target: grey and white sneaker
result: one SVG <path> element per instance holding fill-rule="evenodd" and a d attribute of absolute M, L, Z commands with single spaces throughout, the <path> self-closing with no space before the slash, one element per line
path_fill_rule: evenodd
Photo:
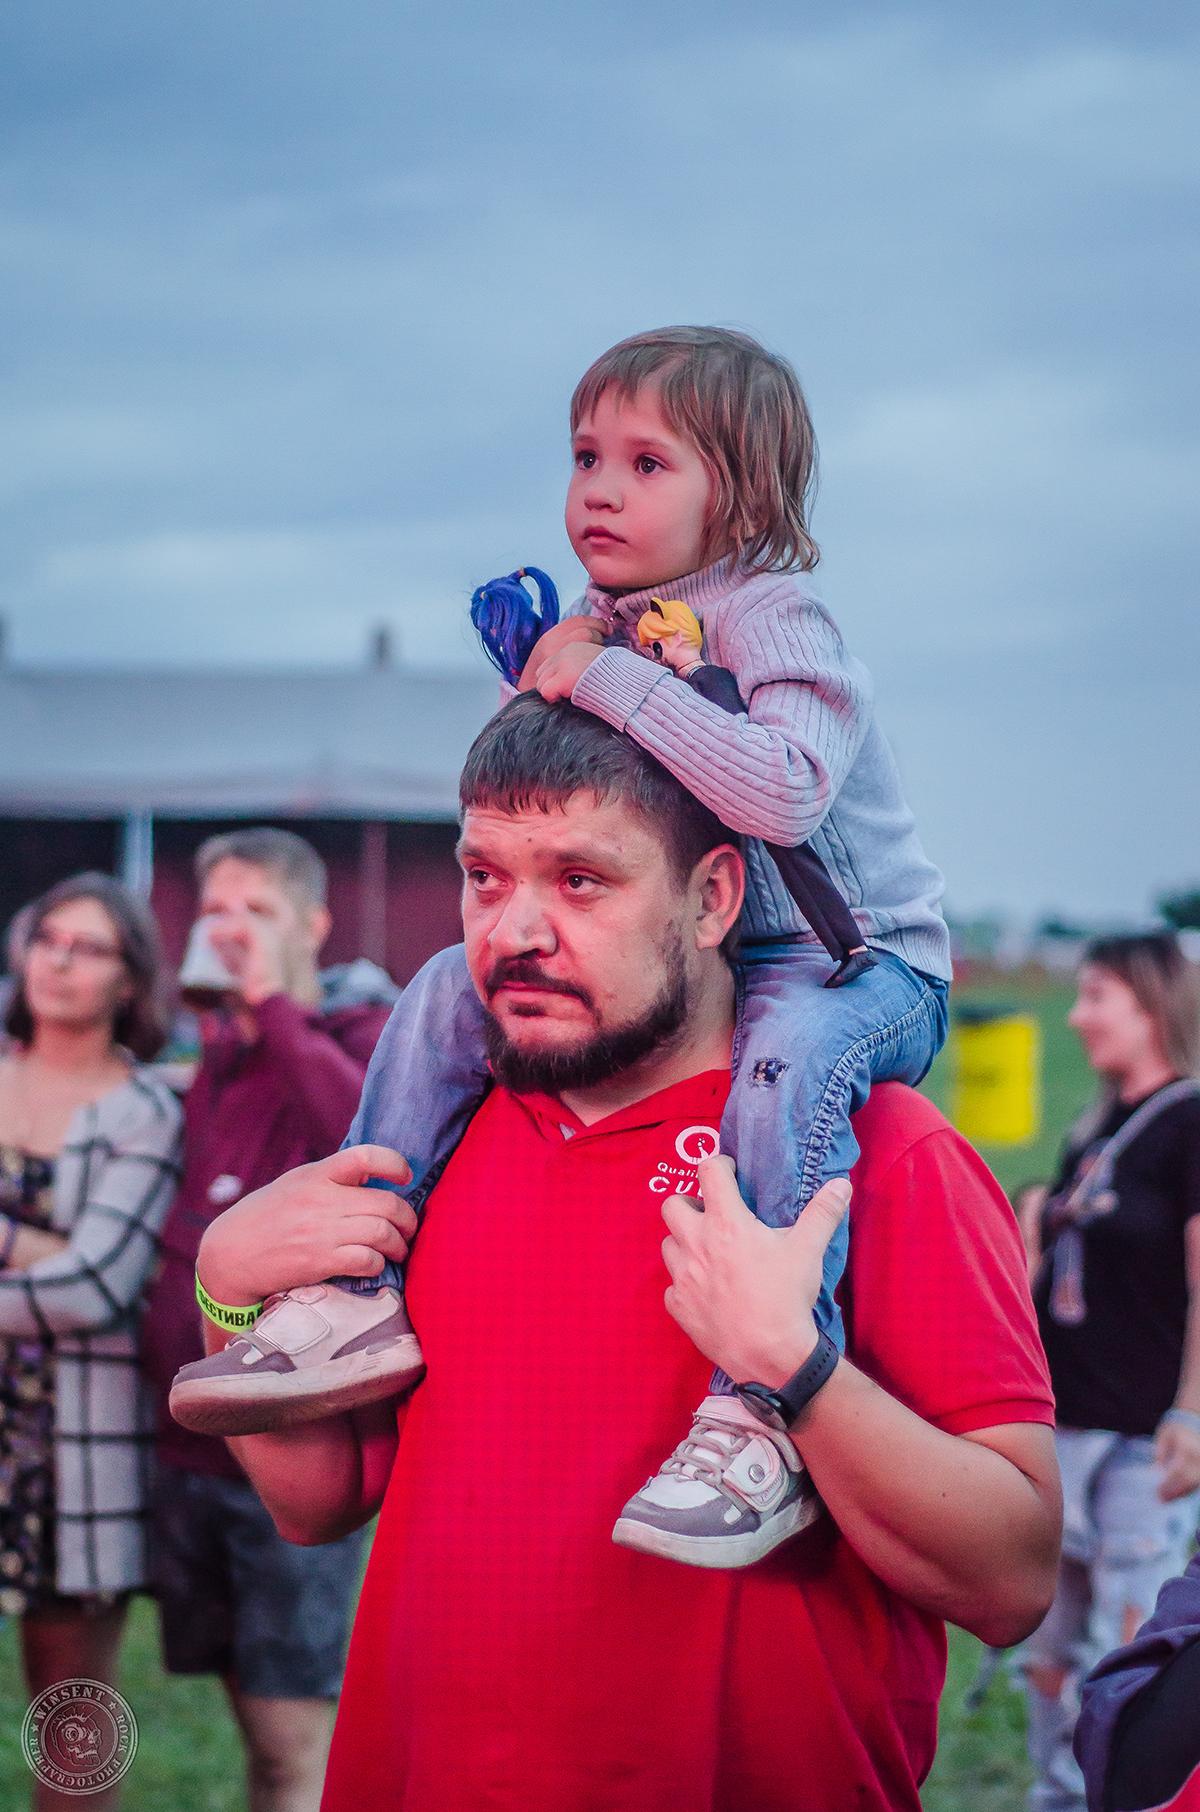
<path fill-rule="evenodd" d="M 168 1398 L 171 1415 L 192 1432 L 222 1435 L 261 1433 L 314 1420 L 399 1394 L 422 1377 L 426 1366 L 401 1293 L 387 1285 L 366 1293 L 354 1293 L 329 1283 L 296 1288 L 270 1296 L 256 1323 L 217 1352 L 179 1369 Z"/>
<path fill-rule="evenodd" d="M 708 1396 L 694 1415 L 690 1432 L 651 1480 L 627 1503 L 613 1530 L 614 1543 L 697 1566 L 735 1569 L 753 1564 L 813 1522 L 824 1508 L 794 1446 L 787 1436 L 769 1429 L 734 1396 Z"/>

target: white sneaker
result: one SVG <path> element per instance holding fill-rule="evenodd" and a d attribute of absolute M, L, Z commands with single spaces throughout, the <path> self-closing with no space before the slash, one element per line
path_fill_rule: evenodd
<path fill-rule="evenodd" d="M 612 1539 L 618 1544 L 701 1567 L 740 1568 L 754 1563 L 812 1523 L 824 1508 L 789 1437 L 768 1428 L 735 1396 L 708 1396 L 694 1415 L 690 1432 L 651 1480 L 628 1502 L 614 1528 Z"/>
<path fill-rule="evenodd" d="M 179 1369 L 168 1398 L 171 1415 L 183 1426 L 197 1433 L 228 1435 L 267 1432 L 318 1419 L 400 1394 L 424 1375 L 424 1360 L 401 1293 L 387 1285 L 370 1292 L 351 1292 L 329 1283 L 300 1287 L 271 1296 L 256 1323 L 217 1352 Z"/>

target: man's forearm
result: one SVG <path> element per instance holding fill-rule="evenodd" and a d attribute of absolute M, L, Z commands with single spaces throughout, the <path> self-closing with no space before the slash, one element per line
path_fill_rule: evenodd
<path fill-rule="evenodd" d="M 1000 1647 L 1024 1638 L 1040 1620 L 1054 1591 L 1061 1517 L 1057 1472 L 1050 1430 L 1031 1423 L 989 1429 L 970 1436 L 948 1435 L 917 1416 L 844 1359 L 793 1430 L 793 1437 L 836 1524 L 873 1571 L 906 1598 Z"/>
<path fill-rule="evenodd" d="M 395 1413 L 390 1405 L 329 1418 L 276 1433 L 233 1437 L 227 1444 L 246 1471 L 284 1538 L 305 1546 L 331 1541 L 368 1521 L 382 1503 L 396 1444 Z M 204 1329 L 206 1351 L 219 1351 L 228 1337 L 205 1318 Z"/>

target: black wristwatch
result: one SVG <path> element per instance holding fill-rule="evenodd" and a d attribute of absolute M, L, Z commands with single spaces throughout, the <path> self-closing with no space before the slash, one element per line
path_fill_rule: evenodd
<path fill-rule="evenodd" d="M 781 1432 L 789 1430 L 806 1406 L 832 1375 L 840 1357 L 838 1348 L 825 1332 L 818 1335 L 817 1345 L 803 1366 L 777 1391 L 757 1382 L 750 1382 L 735 1386 L 736 1394 L 746 1407 L 763 1423 Z"/>

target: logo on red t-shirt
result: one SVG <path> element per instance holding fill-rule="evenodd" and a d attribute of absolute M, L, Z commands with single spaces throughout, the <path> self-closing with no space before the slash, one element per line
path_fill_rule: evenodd
<path fill-rule="evenodd" d="M 674 1140 L 674 1155 L 681 1160 L 680 1164 L 661 1159 L 647 1183 L 650 1191 L 657 1195 L 679 1194 L 699 1195 L 699 1186 L 696 1172 L 699 1162 L 719 1151 L 719 1136 L 716 1128 L 709 1125 L 698 1124 L 685 1127 Z"/>

